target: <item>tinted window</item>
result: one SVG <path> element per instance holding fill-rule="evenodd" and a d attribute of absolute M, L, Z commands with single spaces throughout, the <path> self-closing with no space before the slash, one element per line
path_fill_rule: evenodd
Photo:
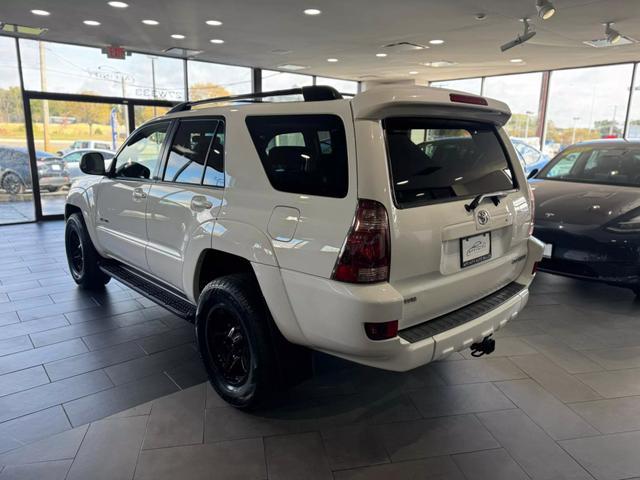
<path fill-rule="evenodd" d="M 473 196 L 481 194 L 513 189 L 514 185 L 512 172 L 504 150 L 495 130 L 492 126 L 478 123 L 412 118 L 385 119 L 384 126 L 386 132 L 388 153 L 397 205 L 406 207 L 427 202 Z"/>
<path fill-rule="evenodd" d="M 300 115 L 296 116 L 272 116 L 248 117 L 246 121 L 253 141 L 271 185 L 277 190 L 287 192 L 340 198 L 346 196 L 348 189 L 348 169 L 346 139 L 343 123 L 339 117 L 332 115 Z"/>
<path fill-rule="evenodd" d="M 550 162 L 537 177 L 543 179 L 619 185 L 640 186 L 640 146 L 634 145 L 618 144 L 611 145 L 579 146 L 566 149 Z"/>
<path fill-rule="evenodd" d="M 223 152 L 224 150 L 220 140 L 220 133 L 218 129 L 222 122 L 210 120 L 191 120 L 181 121 L 172 143 L 163 179 L 170 182 L 197 184 L 201 184 L 207 159 L 210 159 L 207 175 L 208 185 L 223 186 L 222 165 Z"/>
<path fill-rule="evenodd" d="M 141 129 L 134 133 L 128 140 L 126 144 L 120 152 L 115 161 L 115 175 L 120 177 L 137 178 L 150 178 L 157 166 L 159 161 L 162 146 L 167 130 L 169 123 L 157 123 Z"/>

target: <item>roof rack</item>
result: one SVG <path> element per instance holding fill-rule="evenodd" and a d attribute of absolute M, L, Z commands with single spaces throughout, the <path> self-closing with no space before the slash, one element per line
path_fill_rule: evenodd
<path fill-rule="evenodd" d="M 275 97 L 299 94 L 303 96 L 305 102 L 316 101 L 324 101 L 342 99 L 342 96 L 335 88 L 327 86 L 305 86 L 305 87 L 282 90 L 254 93 L 229 96 L 211 98 L 200 100 L 183 102 L 170 109 L 167 113 L 168 114 L 189 110 L 194 106 L 203 104 L 242 100 L 248 101 L 270 97 Z"/>

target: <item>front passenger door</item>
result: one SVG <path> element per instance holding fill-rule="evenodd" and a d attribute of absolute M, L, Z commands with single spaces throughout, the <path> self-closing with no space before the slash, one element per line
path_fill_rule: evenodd
<path fill-rule="evenodd" d="M 115 258 L 145 271 L 148 270 L 145 251 L 147 241 L 146 218 L 147 199 L 152 180 L 157 174 L 164 142 L 170 123 L 166 121 L 153 123 L 134 132 L 117 156 L 111 167 L 109 175 L 102 180 L 98 188 L 96 204 L 97 208 L 96 229 L 99 244 L 107 253 Z"/>

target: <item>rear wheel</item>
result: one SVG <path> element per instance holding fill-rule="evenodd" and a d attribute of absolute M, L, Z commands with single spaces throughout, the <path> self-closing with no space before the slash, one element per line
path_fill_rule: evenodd
<path fill-rule="evenodd" d="M 269 324 L 272 320 L 254 279 L 250 275 L 234 274 L 214 280 L 205 287 L 200 296 L 196 320 L 196 328 L 198 344 L 211 385 L 222 398 L 233 406 L 246 409 L 256 406 L 269 397 L 278 383 L 275 354 Z"/>
<path fill-rule="evenodd" d="M 100 258 L 94 247 L 86 229 L 83 219 L 79 213 L 74 213 L 67 218 L 65 229 L 65 245 L 68 263 L 71 275 L 76 283 L 82 287 L 88 289 L 99 289 L 109 282 L 110 277 L 100 270 L 98 263 Z"/>
<path fill-rule="evenodd" d="M 2 188 L 8 193 L 12 195 L 16 195 L 24 192 L 25 188 L 24 184 L 21 178 L 16 173 L 12 172 L 7 172 L 2 179 Z"/>

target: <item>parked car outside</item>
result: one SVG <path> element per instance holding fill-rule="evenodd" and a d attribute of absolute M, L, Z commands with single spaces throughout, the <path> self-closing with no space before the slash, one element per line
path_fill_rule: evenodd
<path fill-rule="evenodd" d="M 112 144 L 106 141 L 92 140 L 75 140 L 70 146 L 63 150 L 58 152 L 60 156 L 73 151 L 82 149 L 89 150 L 103 150 L 112 151 Z"/>
<path fill-rule="evenodd" d="M 22 193 L 26 190 L 32 188 L 29 154 L 28 149 L 23 147 L 0 147 L 0 188 L 13 195 Z M 49 175 L 58 176 L 58 174 L 55 170 L 47 168 L 44 159 L 55 158 L 55 155 L 42 151 L 36 150 L 36 155 L 38 163 L 38 169 L 45 177 Z"/>
<path fill-rule="evenodd" d="M 546 243 L 544 257 L 539 266 L 540 270 L 556 274 L 631 288 L 636 294 L 640 294 L 640 141 L 600 140 L 581 143 L 568 147 L 559 154 L 530 182 L 535 193 L 535 236 Z"/>
<path fill-rule="evenodd" d="M 56 157 L 47 157 L 46 160 L 41 160 L 37 161 L 39 186 L 41 191 L 55 192 L 70 185 L 70 178 L 64 161 Z"/>
<path fill-rule="evenodd" d="M 539 172 L 549 161 L 549 157 L 545 154 L 522 139 L 512 138 L 510 139 L 516 151 L 527 176 L 528 176 L 533 172 Z"/>

